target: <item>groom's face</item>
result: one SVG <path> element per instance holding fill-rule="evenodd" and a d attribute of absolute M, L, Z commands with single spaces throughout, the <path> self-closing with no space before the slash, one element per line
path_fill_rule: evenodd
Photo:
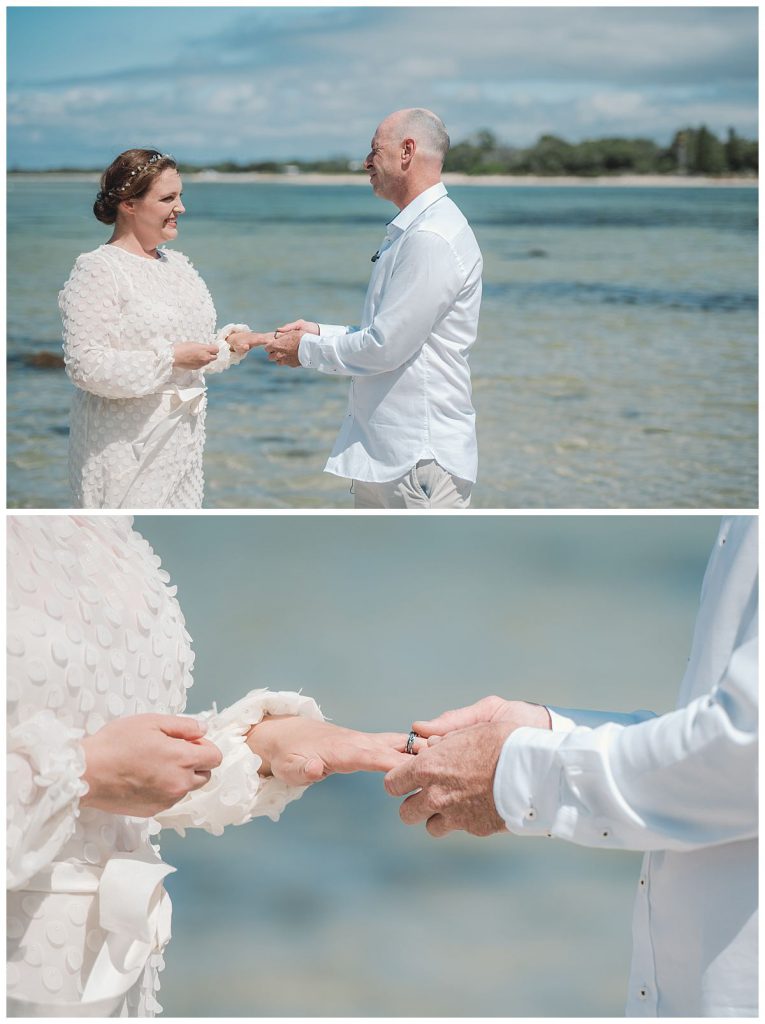
<path fill-rule="evenodd" d="M 375 194 L 383 198 L 392 200 L 397 192 L 401 173 L 399 147 L 397 139 L 388 122 L 384 121 L 377 129 L 371 143 L 370 151 L 365 160 L 364 166 L 369 174 L 372 187 Z"/>

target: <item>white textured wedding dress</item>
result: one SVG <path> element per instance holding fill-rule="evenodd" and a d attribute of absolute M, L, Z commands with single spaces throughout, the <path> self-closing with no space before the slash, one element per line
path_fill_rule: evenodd
<path fill-rule="evenodd" d="M 70 482 L 78 508 L 201 508 L 204 482 L 202 460 L 205 436 L 205 373 L 222 371 L 241 360 L 223 340 L 234 326 L 246 330 L 246 325 L 228 324 L 215 334 L 216 312 L 207 286 L 186 257 L 177 251 L 160 249 L 156 260 L 135 255 L 109 243 L 79 257 L 58 299 L 63 323 L 66 370 L 76 387 L 70 418 L 69 464 Z M 203 370 L 190 371 L 173 368 L 174 344 L 184 342 L 218 344 L 219 357 Z"/>
<path fill-rule="evenodd" d="M 208 737 L 223 751 L 223 761 L 208 784 L 154 819 L 128 817 L 77 806 L 85 791 L 82 739 L 116 717 L 147 712 L 176 714 L 184 710 L 194 657 L 175 591 L 148 543 L 132 529 L 130 516 L 12 517 L 8 517 L 8 877 L 7 911 L 9 1016 L 151 1016 L 160 1008 L 155 997 L 163 947 L 169 936 L 170 902 L 161 880 L 174 869 L 163 863 L 153 839 L 163 826 L 175 828 L 199 827 L 215 834 L 260 814 L 276 819 L 285 805 L 305 791 L 258 775 L 260 760 L 244 742 L 247 729 L 267 712 L 323 717 L 314 701 L 298 694 L 255 690 L 224 712 L 207 711 Z"/>

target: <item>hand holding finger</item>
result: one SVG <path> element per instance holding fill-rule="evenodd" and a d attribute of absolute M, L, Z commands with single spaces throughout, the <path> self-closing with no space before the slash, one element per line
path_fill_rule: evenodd
<path fill-rule="evenodd" d="M 193 765 L 195 771 L 208 771 L 217 767 L 221 764 L 223 759 L 221 751 L 215 744 L 208 740 L 203 740 L 194 744 L 194 755 Z"/>
<path fill-rule="evenodd" d="M 418 734 L 427 737 L 434 735 L 445 735 L 456 730 L 463 729 L 484 722 L 492 721 L 508 702 L 501 698 L 492 696 L 484 698 L 471 705 L 447 711 L 432 720 L 414 722 L 412 727 Z"/>
<path fill-rule="evenodd" d="M 207 722 L 203 719 L 197 719 L 191 716 L 157 715 L 157 726 L 165 735 L 181 739 L 192 740 L 198 740 L 204 737 L 207 731 Z"/>

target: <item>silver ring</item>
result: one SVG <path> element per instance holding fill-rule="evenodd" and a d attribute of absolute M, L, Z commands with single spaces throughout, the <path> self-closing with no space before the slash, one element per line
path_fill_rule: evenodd
<path fill-rule="evenodd" d="M 419 737 L 417 733 L 412 730 L 409 734 L 406 745 L 405 750 L 406 754 L 414 754 L 414 741 Z"/>

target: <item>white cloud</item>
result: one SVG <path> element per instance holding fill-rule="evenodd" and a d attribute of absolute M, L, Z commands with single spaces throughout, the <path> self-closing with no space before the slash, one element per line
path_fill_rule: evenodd
<path fill-rule="evenodd" d="M 188 160 L 306 157 L 339 153 L 363 157 L 376 124 L 392 109 L 417 104 L 440 112 L 455 142 L 484 126 L 511 144 L 527 145 L 545 131 L 573 139 L 600 134 L 649 135 L 663 141 L 681 124 L 705 122 L 717 132 L 732 124 L 747 135 L 757 131 L 756 10 L 741 8 L 392 8 L 233 8 L 229 30 L 181 44 L 155 67 L 52 84 L 8 87 L 9 146 L 12 162 L 61 162 L 85 151 L 102 161 L 135 140 L 153 140 Z M 32 136 L 42 130 L 48 137 L 42 144 Z"/>

